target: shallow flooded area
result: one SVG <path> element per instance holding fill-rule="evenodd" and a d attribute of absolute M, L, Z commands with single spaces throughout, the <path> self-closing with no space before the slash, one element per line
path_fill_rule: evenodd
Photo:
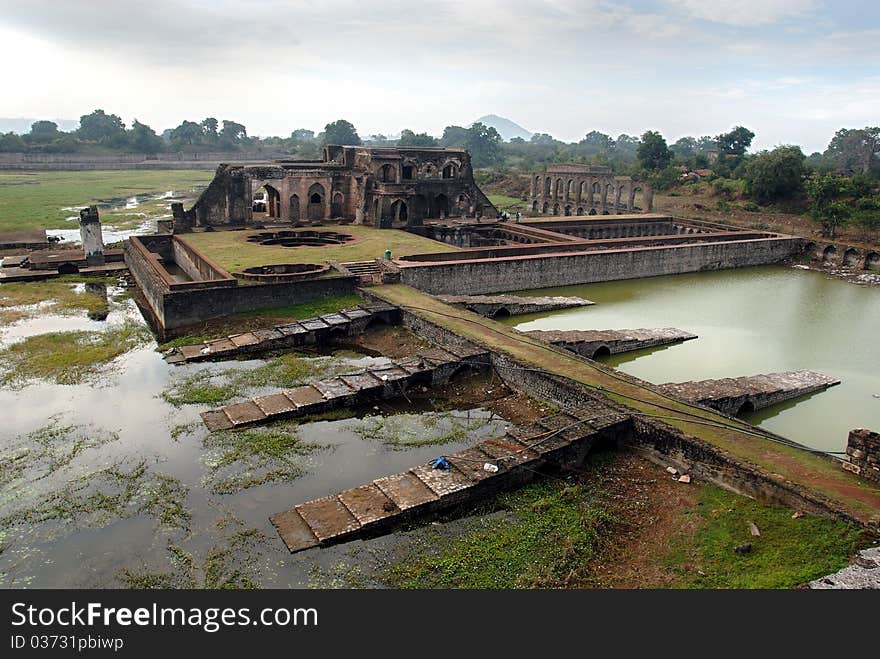
<path fill-rule="evenodd" d="M 404 470 L 503 432 L 508 423 L 482 403 L 432 399 L 430 391 L 395 404 L 384 402 L 368 409 L 342 410 L 321 418 L 253 427 L 237 432 L 208 433 L 198 414 L 204 410 L 330 375 L 387 363 L 387 358 L 359 355 L 348 350 L 327 355 L 278 354 L 250 360 L 172 366 L 164 362 L 133 301 L 118 286 L 106 286 L 107 319 L 90 320 L 84 307 L 52 314 L 53 300 L 43 300 L 43 314 L 27 314 L 0 327 L 0 405 L 4 411 L 0 457 L 0 587 L 62 587 L 189 586 L 281 587 L 310 585 L 322 555 L 316 551 L 292 560 L 267 518 L 296 504 Z M 118 331 L 134 326 L 131 342 L 118 346 Z M 99 295 L 78 283 L 67 283 L 75 295 Z M 109 342 L 121 349 L 121 354 L 96 350 Z M 29 360 L 18 367 L 18 354 L 27 348 Z M 34 371 L 33 360 L 44 366 Z"/>
<path fill-rule="evenodd" d="M 598 303 L 590 307 L 510 318 L 504 321 L 522 330 L 570 330 L 672 327 L 697 334 L 698 339 L 673 346 L 611 356 L 602 361 L 654 384 L 720 378 L 802 369 L 815 370 L 840 379 L 843 383 L 817 394 L 747 415 L 745 419 L 803 444 L 827 451 L 843 451 L 849 429 L 880 427 L 880 352 L 877 348 L 876 330 L 880 324 L 880 288 L 858 285 L 818 272 L 780 266 L 769 266 L 527 291 L 523 295 L 563 295 L 584 297 Z"/>

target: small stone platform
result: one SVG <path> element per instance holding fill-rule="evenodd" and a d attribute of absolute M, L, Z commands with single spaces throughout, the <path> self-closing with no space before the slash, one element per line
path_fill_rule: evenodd
<path fill-rule="evenodd" d="M 813 371 L 803 370 L 733 378 L 663 384 L 658 387 L 668 394 L 690 402 L 698 403 L 732 416 L 765 408 L 787 400 L 796 398 L 840 384 L 840 380 Z"/>
<path fill-rule="evenodd" d="M 383 477 L 365 485 L 301 504 L 269 518 L 291 553 L 319 546 L 325 546 L 365 536 L 380 534 L 413 517 L 435 512 L 520 485 L 533 479 L 541 468 L 575 467 L 581 464 L 597 440 L 617 441 L 626 431 L 629 417 L 599 403 L 590 406 L 544 418 L 528 426 L 514 427 L 503 437 L 484 441 L 472 447 L 444 457 L 449 465 L 449 469 L 434 469 L 430 464 L 415 467 L 405 472 Z"/>
<path fill-rule="evenodd" d="M 377 303 L 363 305 L 320 316 L 234 335 L 202 343 L 173 348 L 164 355 L 167 363 L 178 364 L 199 361 L 231 359 L 241 355 L 280 349 L 296 348 L 323 344 L 332 336 L 352 336 L 362 333 L 374 320 L 394 326 L 400 322 L 400 309 L 391 305 Z"/>
<path fill-rule="evenodd" d="M 524 332 L 526 335 L 566 349 L 588 358 L 621 353 L 654 347 L 674 344 L 698 338 L 697 335 L 674 328 L 649 329 L 552 331 L 538 330 Z"/>
<path fill-rule="evenodd" d="M 534 297 L 510 295 L 440 295 L 439 299 L 448 304 L 464 308 L 487 317 L 494 317 L 520 315 L 594 305 L 594 302 L 578 297 L 549 296 L 541 297 Z"/>
<path fill-rule="evenodd" d="M 15 249 L 20 249 L 29 250 L 46 248 L 54 244 L 49 240 L 45 229 L 32 229 L 30 230 L 20 230 L 16 231 L 0 232 L 0 250 Z"/>
<path fill-rule="evenodd" d="M 458 371 L 468 368 L 479 370 L 489 367 L 488 352 L 471 344 L 431 349 L 414 358 L 391 361 L 391 365 L 343 375 L 205 412 L 200 415 L 210 431 L 228 430 L 258 423 L 268 423 L 279 419 L 320 414 L 333 409 L 361 405 L 380 399 L 390 399 L 403 395 L 409 386 L 438 386 L 444 384 Z"/>

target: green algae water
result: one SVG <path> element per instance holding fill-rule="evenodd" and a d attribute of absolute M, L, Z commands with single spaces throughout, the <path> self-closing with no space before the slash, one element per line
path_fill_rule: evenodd
<path fill-rule="evenodd" d="M 730 377 L 802 369 L 815 370 L 841 379 L 842 385 L 748 415 L 744 419 L 806 445 L 828 451 L 843 451 L 849 430 L 860 427 L 880 430 L 880 336 L 880 287 L 860 286 L 814 271 L 772 266 L 611 282 L 528 291 L 524 295 L 577 295 L 596 302 L 596 306 L 512 318 L 505 321 L 521 330 L 570 330 L 674 327 L 697 334 L 700 338 L 678 345 L 623 354 L 603 359 L 605 363 L 652 383 L 660 383 Z"/>

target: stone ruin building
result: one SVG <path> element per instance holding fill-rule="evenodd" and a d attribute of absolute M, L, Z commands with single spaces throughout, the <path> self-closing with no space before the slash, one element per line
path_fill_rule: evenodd
<path fill-rule="evenodd" d="M 545 172 L 532 174 L 530 188 L 529 208 L 535 213 L 567 216 L 620 214 L 630 212 L 646 212 L 651 210 L 653 193 L 649 186 L 626 176 L 614 176 L 609 167 L 575 164 L 548 165 Z M 641 192 L 641 199 L 636 198 Z"/>
<path fill-rule="evenodd" d="M 194 227 L 237 226 L 276 222 L 309 224 L 333 219 L 384 228 L 401 228 L 419 226 L 427 219 L 444 219 L 448 217 L 497 218 L 497 210 L 475 184 L 469 153 L 462 148 L 384 148 L 330 145 L 324 147 L 323 159 L 316 161 L 284 160 L 250 164 L 221 165 L 212 181 L 191 209 L 186 212 L 180 204 L 173 205 L 175 233 L 187 232 Z M 265 189 L 265 217 L 255 214 L 253 208 L 254 193 Z"/>

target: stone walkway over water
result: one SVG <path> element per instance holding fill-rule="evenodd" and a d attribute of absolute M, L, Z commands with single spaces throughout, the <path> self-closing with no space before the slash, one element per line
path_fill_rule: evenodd
<path fill-rule="evenodd" d="M 325 315 L 234 335 L 202 343 L 177 347 L 166 353 L 165 360 L 169 363 L 178 364 L 197 361 L 231 359 L 243 354 L 257 353 L 273 350 L 307 347 L 325 343 L 331 336 L 360 334 L 373 322 L 378 321 L 391 325 L 400 323 L 400 311 L 387 303 L 360 306 Z"/>
<path fill-rule="evenodd" d="M 591 358 L 674 344 L 698 338 L 697 335 L 674 328 L 654 329 L 592 330 L 553 331 L 537 330 L 524 332 L 526 335 L 568 350 L 585 357 Z"/>
<path fill-rule="evenodd" d="M 803 370 L 799 371 L 766 374 L 744 377 L 662 384 L 660 388 L 667 393 L 683 400 L 702 404 L 732 416 L 742 413 L 754 411 L 825 389 L 840 384 L 840 380 L 816 372 Z"/>

